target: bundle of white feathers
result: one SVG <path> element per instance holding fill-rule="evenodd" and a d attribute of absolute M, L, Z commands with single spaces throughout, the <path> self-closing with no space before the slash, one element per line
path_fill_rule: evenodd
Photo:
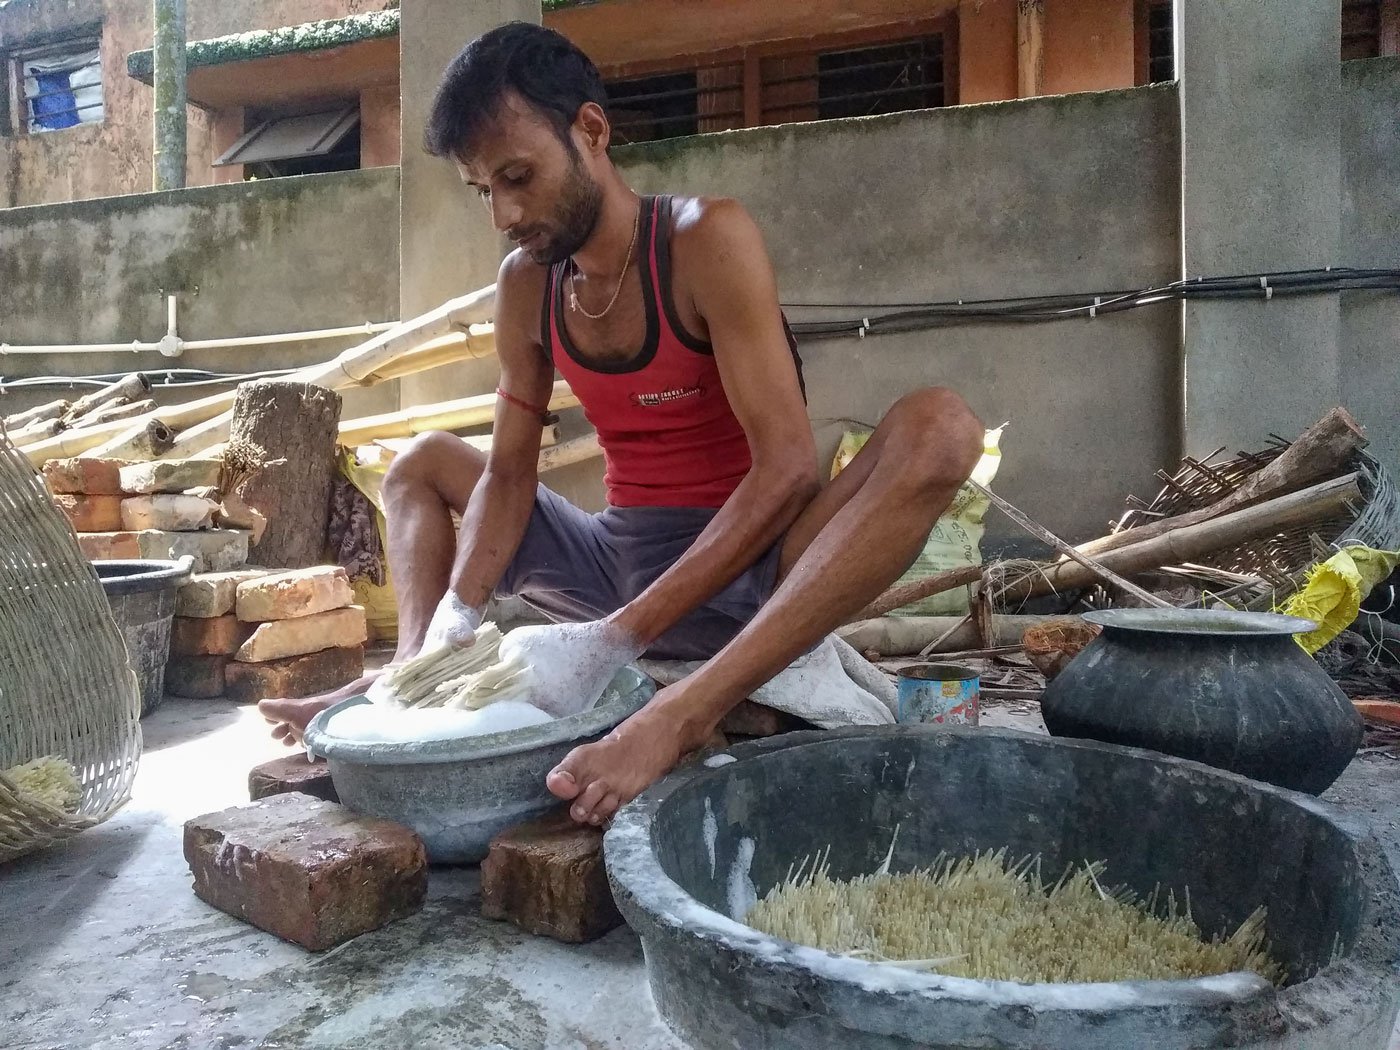
<path fill-rule="evenodd" d="M 1170 893 L 1164 902 L 1156 891 L 1142 902 L 1126 888 L 1104 889 L 1103 862 L 1069 870 L 1048 888 L 1042 881 L 1038 856 L 1008 865 L 1006 849 L 955 859 L 940 854 L 928 868 L 891 875 L 887 863 L 876 873 L 845 880 L 832 879 L 825 856 L 806 862 L 753 906 L 745 920 L 751 927 L 791 942 L 870 961 L 887 962 L 952 976 L 1023 982 L 1102 982 L 1183 979 L 1252 970 L 1278 985 L 1284 980 L 1284 970 L 1270 955 L 1265 933 L 1265 910 L 1259 907 L 1232 935 L 1205 940 L 1190 914 L 1189 897 L 1182 907 Z"/>
<path fill-rule="evenodd" d="M 424 653 L 387 672 L 376 695 L 384 702 L 404 708 L 426 708 L 437 707 L 461 710 L 478 710 L 490 704 L 519 698 L 524 673 L 528 668 L 524 658 L 513 650 L 501 651 L 502 634 L 493 622 L 484 622 L 477 631 L 474 644 L 466 648 L 445 647 Z"/>
<path fill-rule="evenodd" d="M 4 770 L 3 775 L 19 792 L 22 797 L 45 804 L 55 809 L 71 813 L 76 811 L 82 798 L 82 786 L 77 773 L 72 764 L 61 757 L 51 755 L 40 757 Z"/>

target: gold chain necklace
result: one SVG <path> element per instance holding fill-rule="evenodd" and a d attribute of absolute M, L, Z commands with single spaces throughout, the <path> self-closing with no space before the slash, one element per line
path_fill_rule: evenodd
<path fill-rule="evenodd" d="M 574 280 L 578 264 L 570 257 L 569 287 L 571 309 L 581 313 L 586 317 L 593 320 L 600 320 L 612 309 L 619 297 L 637 240 L 640 219 L 641 203 L 639 198 L 634 219 L 634 229 L 615 292 L 601 312 L 594 314 L 582 307 L 576 293 Z"/>

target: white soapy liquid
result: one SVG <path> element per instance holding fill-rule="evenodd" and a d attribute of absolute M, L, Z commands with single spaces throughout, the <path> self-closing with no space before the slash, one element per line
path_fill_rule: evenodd
<path fill-rule="evenodd" d="M 553 721 L 552 717 L 531 704 L 515 701 L 499 701 L 476 711 L 447 708 L 427 708 L 396 710 L 377 704 L 362 704 L 336 713 L 327 724 L 326 734 L 340 740 L 370 743 L 408 743 L 455 739 L 509 731 Z"/>
<path fill-rule="evenodd" d="M 716 851 L 718 828 L 717 820 L 714 814 L 711 800 L 707 797 L 704 803 L 705 813 L 702 828 L 704 840 L 706 845 L 712 879 L 716 876 L 717 856 Z"/>

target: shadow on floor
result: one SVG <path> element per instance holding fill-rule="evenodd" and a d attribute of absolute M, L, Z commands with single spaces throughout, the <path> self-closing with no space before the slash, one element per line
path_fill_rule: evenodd
<path fill-rule="evenodd" d="M 175 746 L 230 726 L 242 717 L 240 705 L 225 700 L 193 700 L 168 697 L 158 709 L 141 720 L 145 752 L 154 752 Z"/>

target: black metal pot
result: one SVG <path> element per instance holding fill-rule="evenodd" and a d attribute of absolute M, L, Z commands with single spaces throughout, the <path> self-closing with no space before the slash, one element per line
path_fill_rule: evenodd
<path fill-rule="evenodd" d="M 1320 794 L 1343 772 L 1361 742 L 1364 725 L 1348 698 L 1292 637 L 1313 627 L 1310 621 L 1274 614 L 1182 609 L 1123 609 L 1089 613 L 1083 618 L 1103 626 L 1103 632 L 1048 685 L 1041 702 L 1044 721 L 1052 734 L 1142 747 L 1208 764 L 1291 789 Z"/>

